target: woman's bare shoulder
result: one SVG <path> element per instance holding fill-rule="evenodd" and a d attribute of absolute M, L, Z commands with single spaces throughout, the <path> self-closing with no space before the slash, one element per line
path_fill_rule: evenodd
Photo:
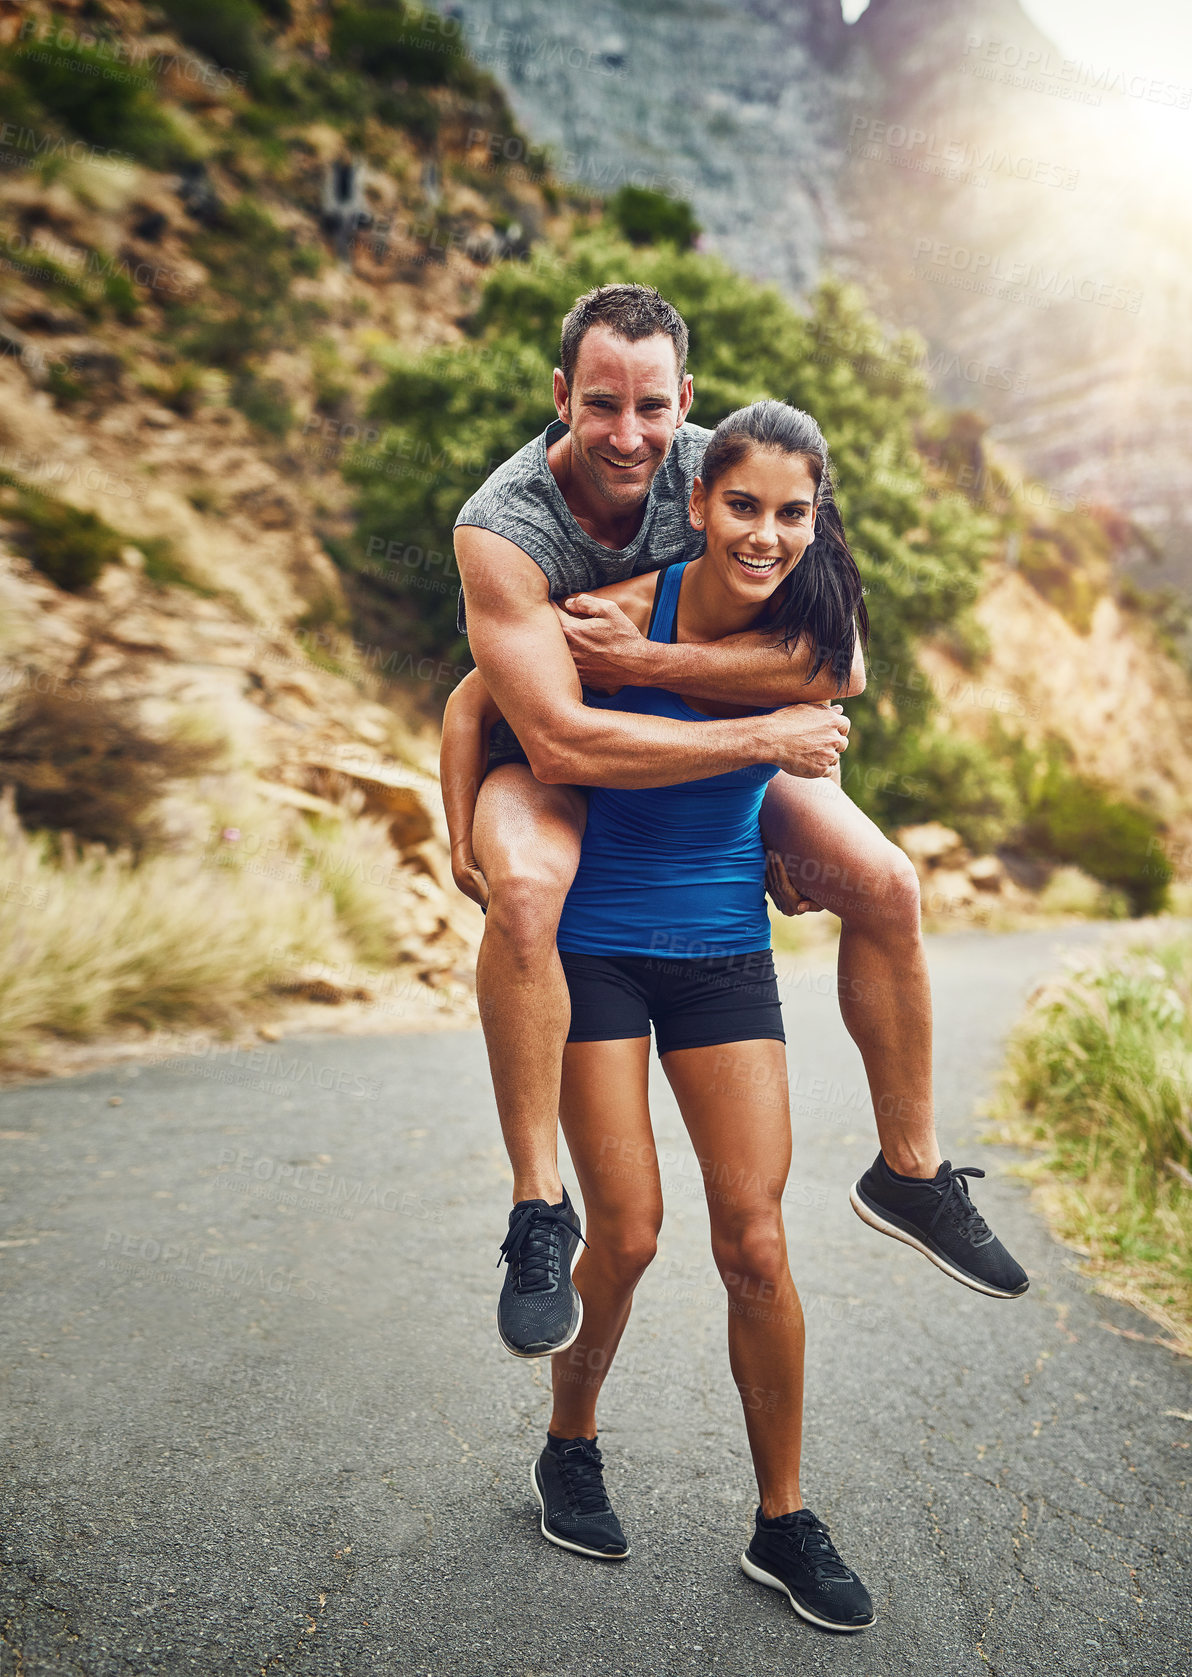
<path fill-rule="evenodd" d="M 644 635 L 648 625 L 653 605 L 658 573 L 651 571 L 618 581 L 588 592 L 597 598 L 608 600 L 617 605 Z"/>

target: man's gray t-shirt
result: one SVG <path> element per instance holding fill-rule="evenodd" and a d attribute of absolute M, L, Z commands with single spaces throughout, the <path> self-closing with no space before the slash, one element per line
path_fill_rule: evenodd
<path fill-rule="evenodd" d="M 704 534 L 691 526 L 687 512 L 691 489 L 712 431 L 687 421 L 676 431 L 670 450 L 652 482 L 640 528 L 631 543 L 622 549 L 605 548 L 581 527 L 569 509 L 547 461 L 547 449 L 569 429 L 558 419 L 501 465 L 462 506 L 454 527 L 473 526 L 491 531 L 513 542 L 541 567 L 547 578 L 552 601 L 701 555 L 705 545 Z M 461 588 L 457 614 L 457 629 L 466 634 L 464 594 Z"/>

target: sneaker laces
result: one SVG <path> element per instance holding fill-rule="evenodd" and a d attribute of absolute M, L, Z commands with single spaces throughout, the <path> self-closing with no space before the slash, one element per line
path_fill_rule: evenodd
<path fill-rule="evenodd" d="M 501 1246 L 497 1266 L 503 1261 L 518 1266 L 515 1287 L 521 1293 L 549 1291 L 558 1281 L 561 1274 L 560 1227 L 584 1240 L 582 1234 L 562 1209 L 543 1208 L 541 1204 L 530 1203 L 516 1216 Z"/>
<path fill-rule="evenodd" d="M 791 1524 L 785 1528 L 785 1533 L 807 1559 L 815 1575 L 820 1578 L 851 1581 L 853 1575 L 840 1556 L 822 1522 L 808 1510 L 801 1510 L 790 1518 Z"/>
<path fill-rule="evenodd" d="M 968 1176 L 984 1178 L 986 1171 L 977 1167 L 949 1168 L 947 1177 L 940 1189 L 939 1202 L 928 1226 L 931 1231 L 946 1209 L 966 1238 L 992 1237 L 991 1231 L 972 1201 L 964 1178 Z"/>
<path fill-rule="evenodd" d="M 583 1440 L 574 1440 L 556 1453 L 556 1460 L 568 1491 L 580 1514 L 589 1515 L 607 1511 L 611 1508 L 602 1477 L 602 1455 L 596 1445 Z"/>

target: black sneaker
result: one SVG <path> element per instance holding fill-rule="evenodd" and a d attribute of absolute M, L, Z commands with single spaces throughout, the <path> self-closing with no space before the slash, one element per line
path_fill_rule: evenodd
<path fill-rule="evenodd" d="M 741 1567 L 750 1578 L 767 1586 L 785 1592 L 794 1610 L 809 1622 L 827 1631 L 855 1632 L 870 1628 L 876 1620 L 871 1597 L 857 1575 L 843 1563 L 822 1522 L 807 1507 L 766 1521 L 758 1507 L 753 1539 L 741 1558 Z"/>
<path fill-rule="evenodd" d="M 547 1445 L 532 1466 L 532 1485 L 541 1509 L 540 1530 L 548 1540 L 568 1550 L 603 1560 L 617 1560 L 626 1558 L 631 1551 L 605 1491 L 602 1472 L 602 1457 L 594 1439 L 555 1440 L 548 1435 Z"/>
<path fill-rule="evenodd" d="M 974 1167 L 952 1168 L 946 1159 L 933 1178 L 910 1183 L 893 1176 L 881 1153 L 850 1191 L 850 1201 L 857 1214 L 872 1227 L 915 1248 L 951 1277 L 989 1296 L 1008 1298 L 1021 1295 L 1029 1288 L 1029 1278 L 988 1227 L 969 1196 L 965 1176 L 984 1177 L 984 1171 Z"/>
<path fill-rule="evenodd" d="M 500 1251 L 508 1267 L 497 1310 L 497 1323 L 501 1341 L 512 1354 L 523 1357 L 542 1357 L 567 1348 L 577 1337 L 582 1321 L 582 1301 L 570 1278 L 573 1254 L 582 1237 L 578 1218 L 564 1188 L 562 1203 L 553 1207 L 543 1200 L 518 1201 L 510 1214 L 508 1232 Z"/>

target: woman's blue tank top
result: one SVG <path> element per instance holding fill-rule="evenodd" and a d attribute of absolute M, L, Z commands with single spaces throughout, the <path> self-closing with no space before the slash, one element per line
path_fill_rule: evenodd
<path fill-rule="evenodd" d="M 556 945 L 564 951 L 606 955 L 642 955 L 685 960 L 742 954 L 770 948 L 770 928 L 764 888 L 765 855 L 757 818 L 767 782 L 778 772 L 777 765 L 765 764 L 667 787 L 625 790 L 592 787 L 579 867 L 560 919 Z M 625 687 L 612 697 L 589 692 L 586 701 L 594 706 L 693 721 L 712 720 L 672 692 L 657 688 Z M 672 641 L 685 562 L 669 566 L 659 574 L 649 639 Z"/>

